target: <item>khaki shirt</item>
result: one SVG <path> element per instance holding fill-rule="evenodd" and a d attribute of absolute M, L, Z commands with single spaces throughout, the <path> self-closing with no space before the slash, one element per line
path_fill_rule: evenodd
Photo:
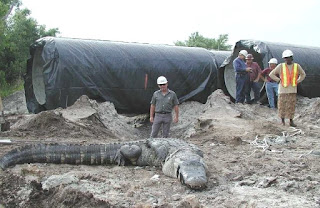
<path fill-rule="evenodd" d="M 292 84 L 290 84 L 286 87 L 283 87 L 281 83 L 279 83 L 278 92 L 280 94 L 293 93 L 297 93 L 297 86 L 292 86 Z M 281 72 L 282 68 L 282 64 L 278 64 L 277 67 L 270 72 L 269 77 L 277 82 L 280 82 L 280 77 L 279 79 Z M 297 85 L 298 84 L 304 80 L 306 76 L 305 72 L 299 64 L 298 65 L 298 69 L 299 73 L 297 81 Z M 293 69 L 293 63 L 290 65 L 288 65 L 288 70 L 289 70 L 291 74 L 291 72 Z M 278 75 L 279 77 L 275 76 Z"/>
<path fill-rule="evenodd" d="M 155 105 L 155 112 L 158 113 L 171 113 L 174 106 L 178 105 L 179 103 L 178 99 L 175 92 L 168 89 L 168 91 L 166 95 L 163 95 L 161 91 L 162 90 L 159 90 L 155 92 L 154 93 L 150 103 L 154 105 Z"/>

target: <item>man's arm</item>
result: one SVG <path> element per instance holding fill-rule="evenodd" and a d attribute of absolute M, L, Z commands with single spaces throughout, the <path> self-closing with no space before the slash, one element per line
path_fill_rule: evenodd
<path fill-rule="evenodd" d="M 255 78 L 254 82 L 258 82 L 260 79 L 260 78 L 264 80 L 262 77 L 261 73 L 258 73 L 258 75 L 256 79 Z"/>
<path fill-rule="evenodd" d="M 246 65 L 245 64 L 241 64 L 240 61 L 235 59 L 233 63 L 233 65 L 235 72 L 245 72 L 246 70 Z"/>
<path fill-rule="evenodd" d="M 270 78 L 277 82 L 280 82 L 280 78 L 275 75 L 280 74 L 281 66 L 281 64 L 279 64 L 276 68 L 271 71 L 269 75 Z"/>
<path fill-rule="evenodd" d="M 297 83 L 298 83 L 302 82 L 305 78 L 306 76 L 305 72 L 300 65 L 298 65 L 299 73 L 299 78 L 297 79 Z"/>
<path fill-rule="evenodd" d="M 150 109 L 150 121 L 152 124 L 154 120 L 155 106 L 155 105 L 151 104 Z"/>
<path fill-rule="evenodd" d="M 179 106 L 177 105 L 174 106 L 175 115 L 174 122 L 177 123 L 179 119 Z"/>
<path fill-rule="evenodd" d="M 242 64 L 241 61 L 242 60 L 236 59 L 233 61 L 233 65 L 235 72 L 248 72 L 252 71 L 251 67 L 247 67 L 245 63 Z"/>
<path fill-rule="evenodd" d="M 259 65 L 257 63 L 256 66 L 257 64 L 258 75 L 256 79 L 255 78 L 254 82 L 258 82 L 260 79 L 261 78 L 262 80 L 262 74 L 261 76 L 262 71 Z"/>

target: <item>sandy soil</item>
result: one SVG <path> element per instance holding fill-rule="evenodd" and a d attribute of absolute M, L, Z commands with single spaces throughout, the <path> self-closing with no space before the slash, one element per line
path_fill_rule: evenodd
<path fill-rule="evenodd" d="M 180 122 L 172 125 L 171 136 L 185 140 L 198 146 L 204 151 L 204 157 L 209 170 L 209 180 L 208 187 L 202 191 L 191 190 L 181 184 L 178 180 L 165 176 L 160 169 L 153 167 L 89 166 L 46 164 L 29 164 L 17 165 L 0 172 L 0 207 L 195 207 L 320 207 L 320 174 L 320 150 L 319 146 L 320 120 L 320 98 L 311 99 L 298 97 L 295 120 L 298 127 L 281 126 L 276 111 L 261 105 L 250 105 L 234 104 L 218 89 L 209 98 L 206 104 L 187 102 L 180 105 Z M 22 103 L 9 103 L 4 100 L 4 104 L 10 113 L 11 131 L 0 133 L 0 139 L 10 139 L 13 143 L 9 145 L 0 144 L 0 156 L 14 148 L 32 143 L 49 143 L 53 142 L 66 143 L 103 143 L 127 141 L 147 138 L 151 131 L 148 115 L 119 115 L 111 103 L 98 103 L 82 96 L 71 108 L 42 112 L 36 115 L 26 114 Z M 21 92 L 8 100 L 23 100 Z"/>

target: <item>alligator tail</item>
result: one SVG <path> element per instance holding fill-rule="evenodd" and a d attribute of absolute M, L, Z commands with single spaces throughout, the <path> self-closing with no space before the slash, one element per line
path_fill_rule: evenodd
<path fill-rule="evenodd" d="M 115 164 L 118 150 L 120 149 L 122 144 L 94 144 L 90 145 L 66 144 L 41 144 L 29 145 L 15 149 L 14 149 L 3 156 L 0 160 L 0 166 L 3 170 L 9 167 L 17 164 L 30 163 L 44 163 L 67 164 L 100 165 Z"/>

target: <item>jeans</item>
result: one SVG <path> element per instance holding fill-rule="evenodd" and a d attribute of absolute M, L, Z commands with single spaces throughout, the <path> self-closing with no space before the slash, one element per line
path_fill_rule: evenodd
<path fill-rule="evenodd" d="M 249 78 L 247 74 L 238 74 L 237 72 L 236 77 L 236 103 L 243 103 L 245 99 L 245 92 L 246 86 L 248 83 Z"/>
<path fill-rule="evenodd" d="M 260 97 L 260 88 L 258 82 L 249 81 L 249 82 L 246 89 L 246 101 L 250 103 L 251 101 L 251 95 L 250 97 L 251 89 L 252 89 L 254 93 L 254 101 L 257 102 L 259 101 Z"/>
<path fill-rule="evenodd" d="M 270 108 L 275 108 L 275 96 L 278 96 L 278 83 L 274 82 L 266 82 L 266 91 L 267 95 Z"/>

